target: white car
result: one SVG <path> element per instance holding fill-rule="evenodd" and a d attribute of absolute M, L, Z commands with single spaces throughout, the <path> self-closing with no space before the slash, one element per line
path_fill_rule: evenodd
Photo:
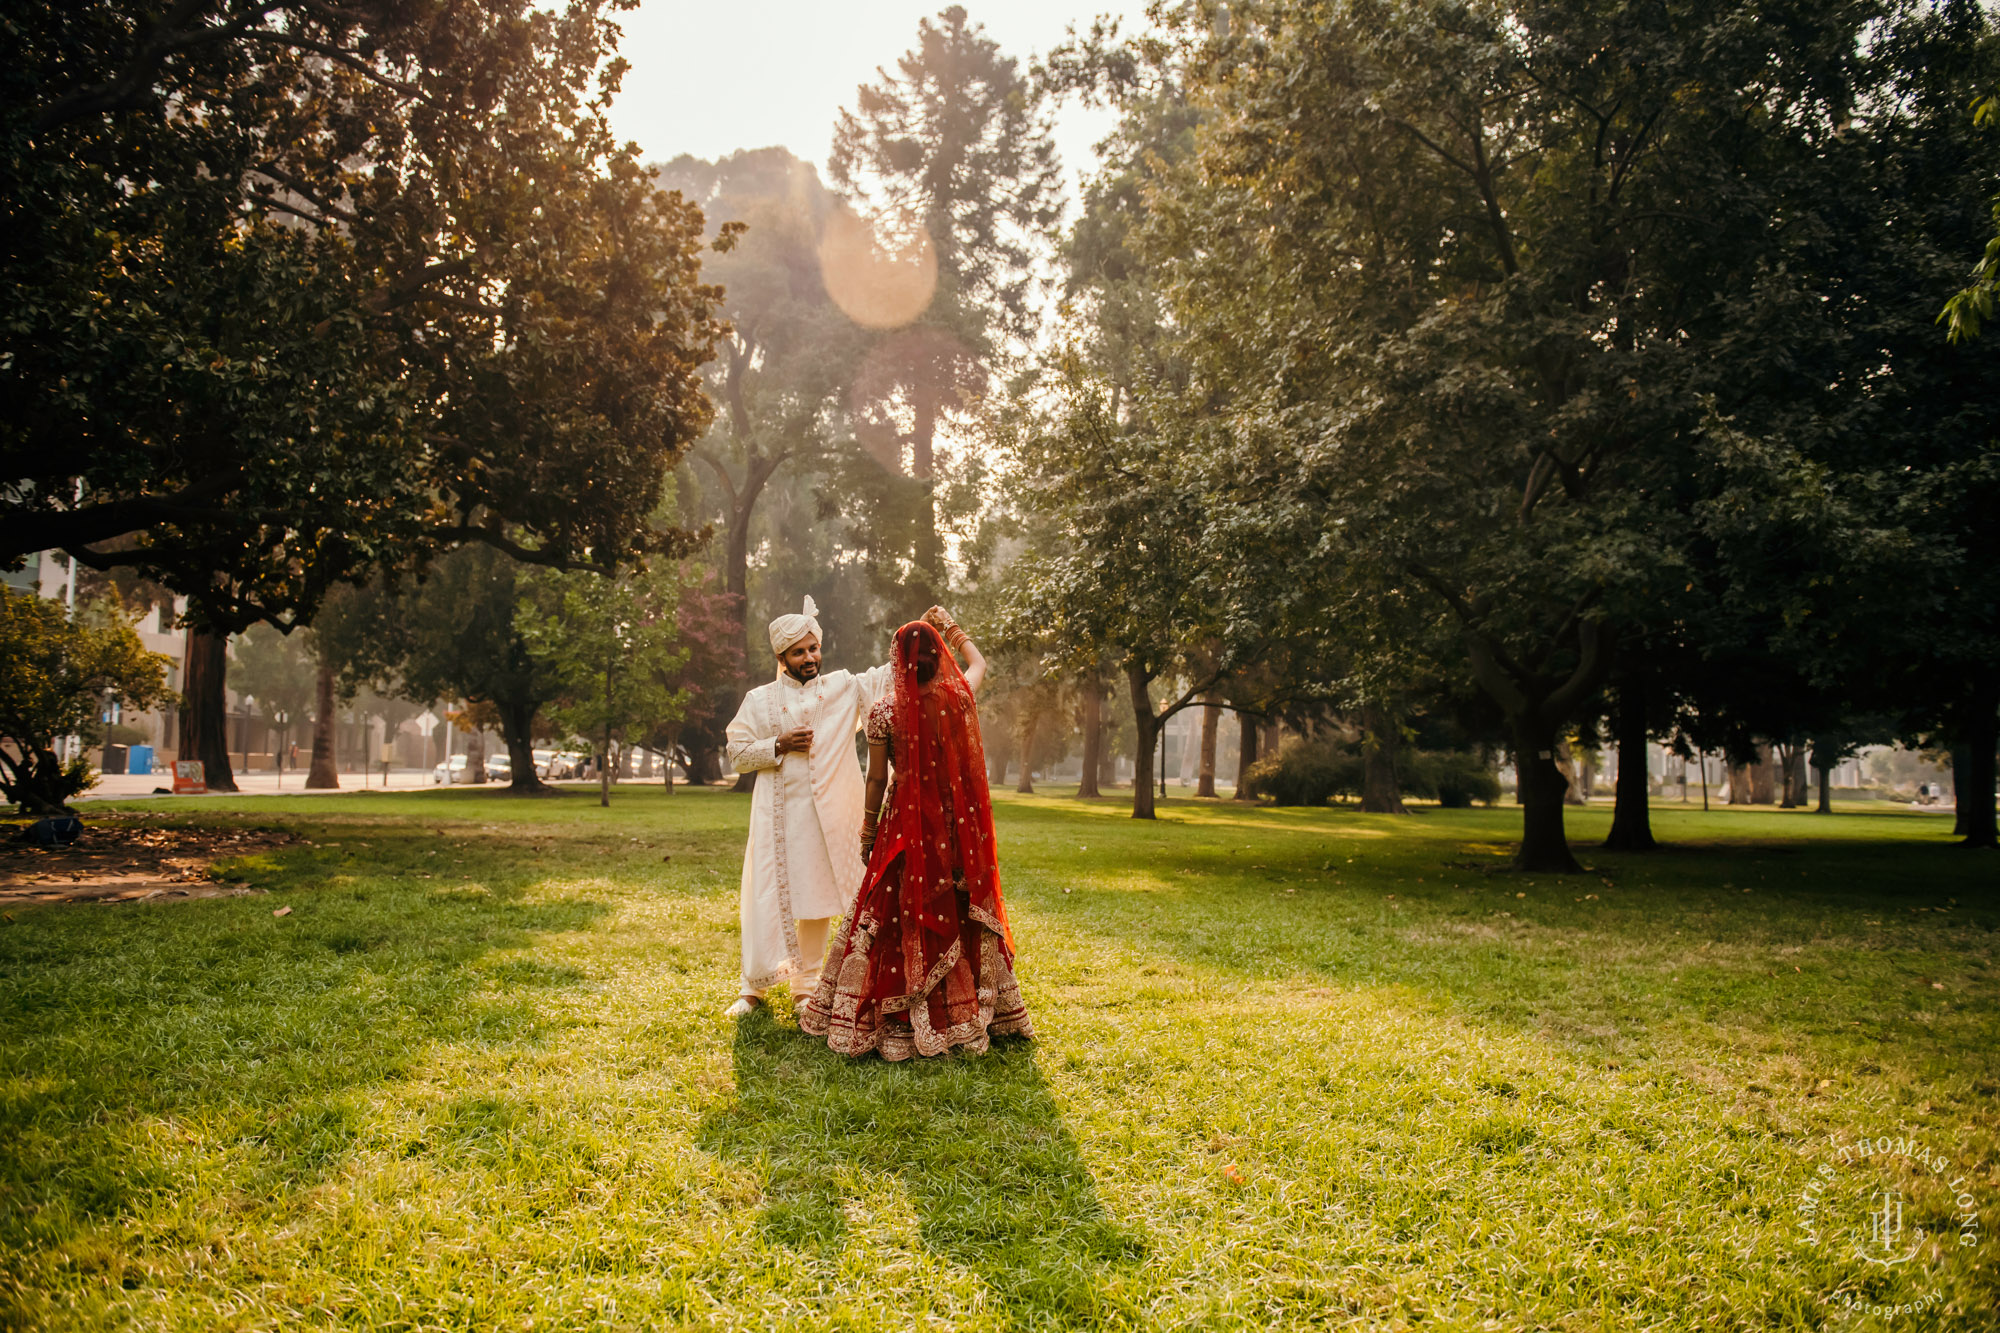
<path fill-rule="evenodd" d="M 471 782 L 467 755 L 459 754 L 451 756 L 447 762 L 436 765 L 433 770 L 433 785 L 464 784 Z M 484 763 L 488 781 L 509 781 L 511 777 L 510 759 L 506 755 L 488 756 Z"/>

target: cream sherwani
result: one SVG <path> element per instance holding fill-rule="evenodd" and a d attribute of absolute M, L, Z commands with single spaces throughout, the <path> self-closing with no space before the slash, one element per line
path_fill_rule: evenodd
<path fill-rule="evenodd" d="M 726 733 L 726 754 L 735 771 L 768 773 L 755 787 L 740 889 L 743 993 L 758 994 L 777 981 L 791 979 L 795 991 L 809 995 L 821 967 L 828 918 L 844 913 L 858 891 L 865 869 L 858 850 L 865 792 L 853 740 L 870 710 L 891 687 L 890 665 L 884 664 L 861 673 L 831 671 L 803 684 L 781 670 L 773 682 L 749 691 Z M 813 728 L 811 752 L 776 755 L 777 737 L 799 726 Z"/>

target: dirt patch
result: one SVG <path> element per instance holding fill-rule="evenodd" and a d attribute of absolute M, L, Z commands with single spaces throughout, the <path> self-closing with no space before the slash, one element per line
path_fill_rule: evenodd
<path fill-rule="evenodd" d="M 300 843 L 299 835 L 266 830 L 168 827 L 142 816 L 86 818 L 84 832 L 74 845 L 48 849 L 12 839 L 25 824 L 0 824 L 0 904 L 67 902 L 109 902 L 238 896 L 260 891 L 218 880 L 214 868 L 217 862 Z"/>

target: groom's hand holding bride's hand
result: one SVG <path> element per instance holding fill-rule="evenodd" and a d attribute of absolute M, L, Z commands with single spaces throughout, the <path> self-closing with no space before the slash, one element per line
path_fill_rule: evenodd
<path fill-rule="evenodd" d="M 790 752 L 809 752 L 813 736 L 813 730 L 805 725 L 778 735 L 775 749 L 777 754 L 781 756 Z"/>

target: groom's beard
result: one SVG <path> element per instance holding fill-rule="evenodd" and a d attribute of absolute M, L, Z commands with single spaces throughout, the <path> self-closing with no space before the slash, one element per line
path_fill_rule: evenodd
<path fill-rule="evenodd" d="M 796 668 L 789 665 L 785 667 L 786 673 L 802 683 L 808 682 L 816 677 L 819 673 L 820 669 L 817 663 L 808 662 Z"/>

